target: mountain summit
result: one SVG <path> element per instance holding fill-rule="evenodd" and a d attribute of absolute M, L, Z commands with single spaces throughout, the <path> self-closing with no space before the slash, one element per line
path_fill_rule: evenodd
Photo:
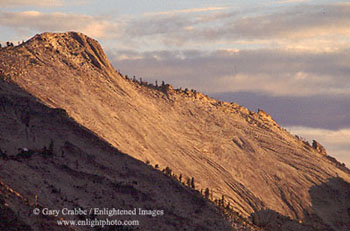
<path fill-rule="evenodd" d="M 349 170 L 325 153 L 324 149 L 316 141 L 311 145 L 282 128 L 264 111 L 260 110 L 256 113 L 236 104 L 216 100 L 194 90 L 173 89 L 171 85 L 164 83 L 157 85 L 128 78 L 117 72 L 111 65 L 98 42 L 80 33 L 70 32 L 61 34 L 47 33 L 37 35 L 19 46 L 4 48 L 0 51 L 0 66 L 2 78 L 15 84 L 51 108 L 62 108 L 73 119 L 116 148 L 133 157 L 156 166 L 161 169 L 170 168 L 173 173 L 186 179 L 194 179 L 198 190 L 208 188 L 214 199 L 225 198 L 237 213 L 259 225 L 272 228 L 281 227 L 286 230 L 346 230 L 350 225 L 350 203 L 348 199 L 350 177 Z M 24 145 L 31 148 L 32 140 L 24 140 Z M 32 123 L 30 114 L 27 123 Z"/>

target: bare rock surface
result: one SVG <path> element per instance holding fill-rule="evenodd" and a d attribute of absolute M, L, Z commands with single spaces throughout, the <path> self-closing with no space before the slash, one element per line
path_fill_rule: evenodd
<path fill-rule="evenodd" d="M 319 143 L 315 140 L 313 140 L 312 147 L 320 153 L 324 155 L 327 155 L 326 149 Z"/>
<path fill-rule="evenodd" d="M 137 159 L 159 165 L 161 169 L 169 166 L 177 175 L 181 174 L 185 177 L 194 177 L 198 188 L 213 190 L 214 198 L 220 198 L 223 194 L 237 212 L 246 217 L 254 217 L 256 223 L 266 221 L 266 210 L 286 218 L 285 223 L 290 219 L 317 229 L 347 230 L 350 224 L 350 215 L 338 216 L 325 207 L 337 198 L 336 190 L 343 192 L 349 184 L 350 176 L 348 169 L 340 166 L 338 162 L 327 157 L 319 145 L 315 148 L 292 135 L 280 126 L 265 112 L 260 110 L 256 113 L 234 103 L 221 102 L 194 91 L 174 89 L 169 85 L 153 86 L 147 83 L 141 83 L 130 80 L 117 73 L 109 62 L 99 44 L 94 40 L 80 33 L 71 32 L 62 34 L 46 33 L 37 35 L 20 46 L 2 49 L 0 53 L 0 66 L 2 78 L 10 80 L 52 108 L 63 108 L 70 117 L 118 149 Z M 348 205 L 339 203 L 334 210 L 345 211 Z M 338 179 L 343 182 L 341 189 L 332 181 Z M 329 190 L 323 191 L 323 185 L 328 185 Z M 323 197 L 323 193 L 334 196 Z M 321 190 L 311 190 L 319 187 Z M 287 225 L 285 230 L 291 230 Z"/>

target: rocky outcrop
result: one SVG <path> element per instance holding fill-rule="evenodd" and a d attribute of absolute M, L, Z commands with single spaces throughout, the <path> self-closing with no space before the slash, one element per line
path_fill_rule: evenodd
<path fill-rule="evenodd" d="M 315 140 L 313 140 L 312 145 L 312 146 L 317 152 L 321 153 L 321 154 L 326 156 L 327 154 L 326 149 L 319 143 Z"/>

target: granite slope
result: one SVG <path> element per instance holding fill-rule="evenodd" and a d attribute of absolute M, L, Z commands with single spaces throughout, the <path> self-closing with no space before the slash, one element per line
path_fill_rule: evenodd
<path fill-rule="evenodd" d="M 165 84 L 155 86 L 145 82 L 131 80 L 115 71 L 97 41 L 80 33 L 69 32 L 60 34 L 52 33 L 42 33 L 16 47 L 2 49 L 0 53 L 0 66 L 3 78 L 10 80 L 52 108 L 62 108 L 79 123 L 115 147 L 133 157 L 161 168 L 170 167 L 175 174 L 194 178 L 198 189 L 210 188 L 214 198 L 220 198 L 223 194 L 237 212 L 246 217 L 250 217 L 258 223 L 266 219 L 266 211 L 270 211 L 308 225 L 322 224 L 325 229 L 344 230 L 349 227 L 348 204 L 337 205 L 334 209 L 347 215 L 339 221 L 334 221 L 335 212 L 325 209 L 314 209 L 314 204 L 321 205 L 314 198 L 322 198 L 322 191 L 316 197 L 310 191 L 315 187 L 326 184 L 336 194 L 339 188 L 332 183 L 331 179 L 340 179 L 348 183 L 350 179 L 349 170 L 315 146 L 311 145 L 282 128 L 264 111 L 253 112 L 235 103 L 221 102 L 193 90 L 173 89 L 171 85 Z M 331 197 L 327 197 L 331 205 Z"/>

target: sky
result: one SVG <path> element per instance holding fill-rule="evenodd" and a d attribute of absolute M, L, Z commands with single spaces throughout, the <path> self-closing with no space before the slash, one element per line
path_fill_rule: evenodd
<path fill-rule="evenodd" d="M 14 42 L 26 40 L 38 33 L 51 32 L 80 31 L 100 42 L 115 68 L 130 76 L 134 75 L 148 81 L 163 80 L 177 87 L 196 89 L 218 99 L 241 104 L 254 111 L 260 108 L 269 113 L 281 125 L 291 132 L 311 141 L 315 139 L 325 146 L 329 154 L 350 167 L 350 3 L 345 1 L 317 0 L 249 0 L 243 1 L 221 0 L 210 1 L 204 0 L 97 0 L 0 0 L 0 43 Z"/>

